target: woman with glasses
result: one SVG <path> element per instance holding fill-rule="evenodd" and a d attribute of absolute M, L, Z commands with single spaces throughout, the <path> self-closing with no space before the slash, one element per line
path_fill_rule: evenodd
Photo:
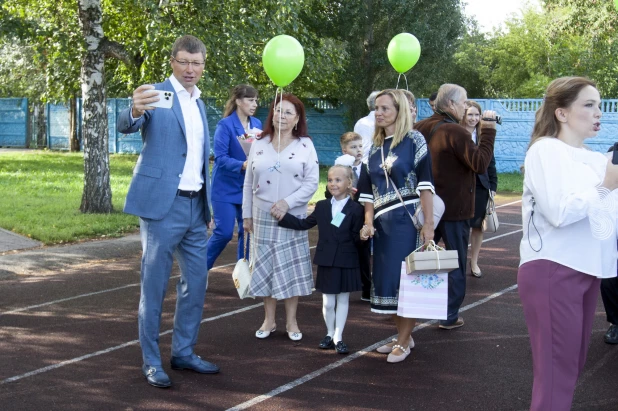
<path fill-rule="evenodd" d="M 256 89 L 248 85 L 243 85 L 234 86 L 230 93 L 230 97 L 226 103 L 223 118 L 217 125 L 214 136 L 214 150 L 215 160 L 212 173 L 211 197 L 215 227 L 213 233 L 208 242 L 207 257 L 208 270 L 212 268 L 216 260 L 233 236 L 235 222 L 238 221 L 238 239 L 237 256 L 240 260 L 243 256 L 244 233 L 242 219 L 242 192 L 247 164 L 247 155 L 245 147 L 249 147 L 250 142 L 261 132 L 262 124 L 257 118 L 253 117 L 257 108 L 258 93 Z"/>
<path fill-rule="evenodd" d="M 286 312 L 286 331 L 290 340 L 299 341 L 303 336 L 297 324 L 296 316 L 298 297 L 312 294 L 313 279 L 307 231 L 299 231 L 279 227 L 278 222 L 287 212 L 299 218 L 306 218 L 308 202 L 318 188 L 319 174 L 317 154 L 311 139 L 308 135 L 304 104 L 293 94 L 283 94 L 281 98 L 272 102 L 262 135 L 253 143 L 248 159 L 243 191 L 243 224 L 245 231 L 253 233 L 251 247 L 254 258 L 250 294 L 264 298 L 265 320 L 255 334 L 257 338 L 266 338 L 276 330 L 275 316 L 277 300 L 284 300 Z"/>

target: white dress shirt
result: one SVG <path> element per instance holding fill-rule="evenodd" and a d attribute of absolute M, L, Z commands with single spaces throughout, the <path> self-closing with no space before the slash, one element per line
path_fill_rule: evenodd
<path fill-rule="evenodd" d="M 616 215 L 608 215 L 611 236 L 603 240 L 595 238 L 589 216 L 597 212 L 602 196 L 599 186 L 603 182 L 608 159 L 603 154 L 583 148 L 575 148 L 556 138 L 543 138 L 532 145 L 526 154 L 525 163 L 524 188 L 522 202 L 523 237 L 520 246 L 520 265 L 530 261 L 542 259 L 549 260 L 589 275 L 601 278 L 615 277 L 618 258 L 615 223 Z M 614 190 L 609 197 L 614 197 L 618 191 Z"/>
<path fill-rule="evenodd" d="M 202 187 L 204 183 L 202 172 L 204 165 L 204 127 L 200 112 L 197 103 L 197 99 L 201 96 L 201 91 L 195 85 L 192 94 L 187 91 L 172 74 L 170 80 L 179 100 L 183 116 L 186 133 L 187 151 L 187 156 L 178 189 L 192 191 L 199 191 Z"/>
<path fill-rule="evenodd" d="M 351 197 L 347 196 L 344 199 L 340 200 L 336 200 L 335 197 L 331 197 L 331 211 L 333 219 L 342 209 L 343 209 L 347 202 L 350 198 Z"/>
<path fill-rule="evenodd" d="M 354 127 L 354 132 L 355 132 L 362 136 L 362 143 L 363 155 L 362 162 L 367 163 L 368 158 L 370 149 L 372 145 L 373 136 L 375 128 L 375 111 L 371 111 L 367 116 L 362 118 L 357 121 Z"/>

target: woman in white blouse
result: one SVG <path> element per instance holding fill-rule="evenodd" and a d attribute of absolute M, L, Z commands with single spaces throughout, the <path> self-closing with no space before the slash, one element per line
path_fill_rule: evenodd
<path fill-rule="evenodd" d="M 531 410 L 570 410 L 577 379 L 584 366 L 590 338 L 601 278 L 616 276 L 616 244 L 615 215 L 601 211 L 615 193 L 609 193 L 618 187 L 618 166 L 611 164 L 603 154 L 590 151 L 584 147 L 584 140 L 596 136 L 600 128 L 600 96 L 593 81 L 579 77 L 565 77 L 554 80 L 548 87 L 543 103 L 537 112 L 529 149 L 526 155 L 523 200 L 522 204 L 523 236 L 520 247 L 521 260 L 518 275 L 518 286 L 531 341 L 534 376 Z"/>

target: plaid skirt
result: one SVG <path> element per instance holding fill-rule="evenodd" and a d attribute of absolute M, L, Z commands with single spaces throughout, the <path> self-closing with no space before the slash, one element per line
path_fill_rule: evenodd
<path fill-rule="evenodd" d="M 251 283 L 251 295 L 261 297 L 271 297 L 277 299 L 286 299 L 291 297 L 308 295 L 312 293 L 313 278 L 309 247 L 308 232 L 283 228 L 278 226 L 278 221 L 267 212 L 253 206 L 253 235 L 251 239 L 253 243 L 252 247 L 255 254 Z M 306 216 L 298 216 L 302 219 Z"/>

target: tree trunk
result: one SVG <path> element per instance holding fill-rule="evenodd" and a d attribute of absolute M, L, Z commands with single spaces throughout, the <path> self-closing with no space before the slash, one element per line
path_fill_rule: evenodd
<path fill-rule="evenodd" d="M 365 92 L 365 96 L 367 96 L 374 90 L 375 78 L 375 70 L 373 66 L 372 56 L 374 43 L 374 19 L 373 0 L 365 0 L 365 7 L 367 15 L 365 22 L 365 32 L 363 42 L 363 53 L 361 61 L 362 61 L 363 70 L 365 74 L 363 87 Z"/>
<path fill-rule="evenodd" d="M 86 43 L 86 53 L 82 61 L 81 76 L 83 112 L 82 135 L 84 158 L 84 187 L 80 209 L 83 213 L 108 213 L 112 211 L 112 194 L 110 184 L 110 179 L 108 145 L 108 126 L 106 102 L 104 70 L 104 53 L 101 46 L 103 38 L 101 0 L 78 0 L 80 26 Z"/>
<path fill-rule="evenodd" d="M 77 110 L 76 97 L 69 98 L 69 130 L 70 152 L 80 152 L 80 144 L 77 133 Z"/>
<path fill-rule="evenodd" d="M 45 104 L 39 101 L 35 103 L 33 112 L 34 116 L 34 123 L 33 125 L 34 129 L 34 133 L 36 144 L 36 148 L 40 149 L 47 146 L 47 124 Z"/>

